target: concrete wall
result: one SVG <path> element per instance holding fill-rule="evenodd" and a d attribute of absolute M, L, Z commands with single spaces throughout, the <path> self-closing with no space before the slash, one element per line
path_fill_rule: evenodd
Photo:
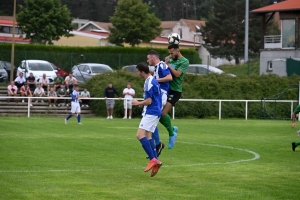
<path fill-rule="evenodd" d="M 286 63 L 285 59 L 290 57 L 295 58 L 300 58 L 300 50 L 288 49 L 274 49 L 272 50 L 261 50 L 260 55 L 260 74 L 276 74 L 280 76 L 287 76 L 286 67 Z M 270 61 L 272 64 L 272 69 L 270 69 Z"/>

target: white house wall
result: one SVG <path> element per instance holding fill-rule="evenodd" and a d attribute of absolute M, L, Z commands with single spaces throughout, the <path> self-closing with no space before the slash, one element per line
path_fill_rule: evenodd
<path fill-rule="evenodd" d="M 300 52 L 299 50 L 283 49 L 280 49 L 276 50 L 261 50 L 260 55 L 260 74 L 276 74 L 280 76 L 287 76 L 286 67 L 286 62 L 274 61 L 272 65 L 273 69 L 272 71 L 268 70 L 268 61 L 270 61 L 278 59 L 283 58 L 283 59 L 292 57 L 293 58 L 300 58 Z"/>

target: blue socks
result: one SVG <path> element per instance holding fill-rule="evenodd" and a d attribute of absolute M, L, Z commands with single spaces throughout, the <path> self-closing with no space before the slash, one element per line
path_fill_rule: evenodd
<path fill-rule="evenodd" d="M 77 117 L 78 123 L 80 123 L 80 118 L 81 118 L 79 114 Z"/>
<path fill-rule="evenodd" d="M 155 130 L 152 135 L 152 139 L 154 140 L 155 144 L 156 145 L 160 144 L 160 138 L 158 130 L 158 127 L 156 127 Z"/>
<path fill-rule="evenodd" d="M 149 142 L 153 152 L 154 157 L 157 158 L 156 145 L 155 147 L 154 140 L 152 139 L 150 139 Z"/>
<path fill-rule="evenodd" d="M 66 119 L 67 120 L 68 120 L 72 117 L 72 113 L 71 115 L 70 113 Z"/>
<path fill-rule="evenodd" d="M 140 139 L 140 144 L 141 142 L 143 149 L 144 147 L 144 150 L 147 154 L 148 155 L 150 160 L 152 160 L 154 157 L 153 153 L 153 149 L 152 149 L 149 141 L 146 137 L 142 137 L 144 138 Z"/>

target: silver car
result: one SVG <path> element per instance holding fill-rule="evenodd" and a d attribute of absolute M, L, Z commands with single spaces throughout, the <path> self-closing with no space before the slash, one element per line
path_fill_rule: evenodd
<path fill-rule="evenodd" d="M 225 72 L 220 69 L 210 65 L 202 64 L 190 64 L 186 72 L 186 73 L 193 74 L 203 74 L 201 75 L 205 74 L 214 73 L 221 74 L 225 74 Z M 232 74 L 226 74 L 233 77 L 236 77 L 236 75 Z"/>
<path fill-rule="evenodd" d="M 84 83 L 88 80 L 93 76 L 107 72 L 113 72 L 113 69 L 109 66 L 104 64 L 96 63 L 80 63 L 82 64 L 75 65 L 72 69 L 73 75 L 78 81 L 78 83 Z"/>
<path fill-rule="evenodd" d="M 8 80 L 8 75 L 6 69 L 5 71 L 5 67 L 3 63 L 1 61 L 0 63 L 0 82 L 7 82 Z"/>

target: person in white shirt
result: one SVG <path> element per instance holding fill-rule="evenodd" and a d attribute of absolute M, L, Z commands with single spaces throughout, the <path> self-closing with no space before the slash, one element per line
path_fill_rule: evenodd
<path fill-rule="evenodd" d="M 126 112 L 126 108 L 127 108 L 129 112 L 128 112 L 129 114 L 128 116 L 130 120 L 132 116 L 132 100 L 135 95 L 135 91 L 132 87 L 131 89 L 131 84 L 129 83 L 127 83 L 127 89 L 126 87 L 123 91 L 124 99 L 124 118 L 122 119 L 127 119 Z"/>
<path fill-rule="evenodd" d="M 74 77 L 73 76 L 72 72 L 70 72 L 68 76 L 65 78 L 66 88 L 68 90 L 69 94 L 71 94 L 73 90 L 73 85 L 77 84 L 78 80 Z"/>
<path fill-rule="evenodd" d="M 24 84 L 26 82 L 26 78 L 25 80 L 23 72 L 20 72 L 18 77 L 14 80 L 16 87 L 17 85 L 18 90 L 20 90 L 20 89 Z"/>
<path fill-rule="evenodd" d="M 42 77 L 41 79 L 40 77 L 39 83 L 42 84 L 42 88 L 45 89 L 43 90 L 48 92 L 49 90 L 49 79 L 47 78 L 45 72 Z"/>
<path fill-rule="evenodd" d="M 44 97 L 45 95 L 44 89 L 42 88 L 42 84 L 38 84 L 38 86 L 35 90 L 33 96 L 38 97 Z M 35 102 L 36 104 L 38 102 L 38 98 Z M 42 103 L 45 103 L 43 102 L 45 101 L 41 100 Z"/>
<path fill-rule="evenodd" d="M 83 89 L 85 90 L 81 92 L 81 95 L 83 99 L 82 99 L 82 107 L 89 107 L 89 106 L 88 103 L 89 105 L 89 100 L 88 99 L 84 99 L 85 98 L 90 98 L 90 92 L 86 90 L 88 89 L 86 88 Z"/>

